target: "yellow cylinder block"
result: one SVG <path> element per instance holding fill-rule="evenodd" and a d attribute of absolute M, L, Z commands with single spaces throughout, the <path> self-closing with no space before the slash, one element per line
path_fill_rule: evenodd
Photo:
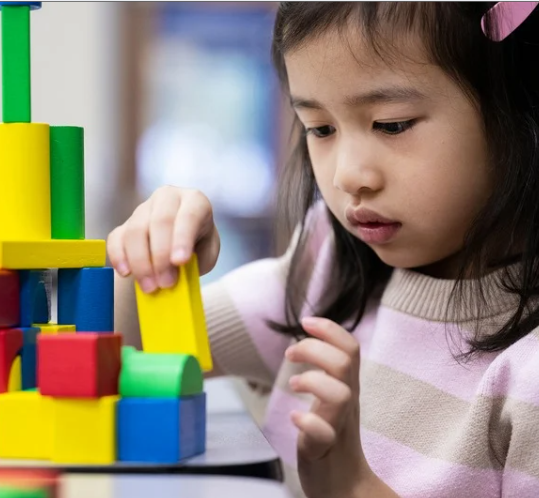
<path fill-rule="evenodd" d="M 47 240 L 51 238 L 50 165 L 50 136 L 49 125 L 32 123 L 10 123 L 0 125 L 0 240 L 17 240 L 21 241 L 38 240 Z"/>

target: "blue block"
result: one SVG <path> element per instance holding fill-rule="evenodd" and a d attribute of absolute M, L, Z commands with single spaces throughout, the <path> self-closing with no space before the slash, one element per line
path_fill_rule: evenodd
<path fill-rule="evenodd" d="M 24 327 L 19 329 L 23 332 L 23 344 L 21 352 L 21 365 L 22 387 L 23 390 L 37 387 L 37 344 L 36 346 L 37 337 L 40 332 L 39 328 L 30 327 L 26 328 Z"/>
<path fill-rule="evenodd" d="M 100 268 L 58 269 L 58 324 L 75 324 L 77 332 L 114 332 L 114 275 L 112 267 Z"/>
<path fill-rule="evenodd" d="M 206 428 L 206 420 L 205 393 L 197 395 L 179 398 L 123 398 L 119 400 L 117 407 L 117 438 L 118 460 L 126 462 L 163 463 L 176 463 L 183 459 L 205 452 Z"/>
<path fill-rule="evenodd" d="M 36 10 L 41 8 L 42 6 L 42 2 L 34 2 L 12 1 L 0 1 L 0 11 L 2 6 L 26 6 L 30 7 L 30 10 Z"/>
<path fill-rule="evenodd" d="M 50 270 L 20 270 L 20 317 L 19 322 L 22 327 L 29 327 L 35 323 L 48 323 L 50 320 L 50 305 L 47 293 L 47 284 L 52 285 Z"/>

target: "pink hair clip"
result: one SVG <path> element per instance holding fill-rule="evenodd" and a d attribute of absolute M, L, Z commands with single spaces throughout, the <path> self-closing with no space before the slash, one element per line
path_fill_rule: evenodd
<path fill-rule="evenodd" d="M 516 2 L 507 1 L 505 2 L 499 2 L 483 15 L 481 21 L 482 31 L 494 41 L 501 41 L 508 36 L 524 22 L 539 4 L 539 2 Z M 486 20 L 487 16 L 491 16 L 495 24 L 494 32 L 489 35 L 486 32 Z"/>

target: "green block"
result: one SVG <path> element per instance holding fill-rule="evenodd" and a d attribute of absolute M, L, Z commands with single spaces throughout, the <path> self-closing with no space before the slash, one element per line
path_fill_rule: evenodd
<path fill-rule="evenodd" d="M 42 488 L 21 488 L 15 487 L 11 485 L 0 485 L 0 498 L 48 498 L 49 494 L 47 490 Z"/>
<path fill-rule="evenodd" d="M 3 119 L 4 123 L 31 123 L 31 82 L 30 59 L 30 8 L 26 6 L 17 6 L 11 7 L 3 6 L 1 10 L 2 24 L 2 59 Z"/>
<path fill-rule="evenodd" d="M 85 206 L 84 183 L 84 131 L 82 127 L 64 126 L 50 126 L 50 165 L 51 197 L 51 234 L 53 239 L 85 239 Z"/>
<path fill-rule="evenodd" d="M 121 356 L 122 362 L 126 361 L 127 356 L 133 353 L 133 352 L 137 352 L 136 348 L 132 346 L 128 346 L 124 345 L 121 349 Z"/>
<path fill-rule="evenodd" d="M 175 398 L 198 394 L 203 391 L 203 375 L 199 362 L 194 356 L 183 354 L 153 353 L 136 352 L 126 352 L 122 354 L 122 365 L 119 382 L 119 389 L 122 397 L 142 397 Z"/>

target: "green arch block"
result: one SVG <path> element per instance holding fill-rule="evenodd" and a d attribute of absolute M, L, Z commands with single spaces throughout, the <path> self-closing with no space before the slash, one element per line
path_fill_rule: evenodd
<path fill-rule="evenodd" d="M 135 352 L 137 352 L 136 348 L 132 346 L 128 346 L 124 345 L 121 349 L 121 356 L 122 362 L 126 361 L 127 356 Z"/>
<path fill-rule="evenodd" d="M 184 354 L 148 353 L 124 349 L 122 353 L 122 365 L 119 382 L 120 395 L 124 397 L 144 397 L 175 398 L 198 394 L 203 391 L 203 374 L 199 363 L 195 356 Z"/>

